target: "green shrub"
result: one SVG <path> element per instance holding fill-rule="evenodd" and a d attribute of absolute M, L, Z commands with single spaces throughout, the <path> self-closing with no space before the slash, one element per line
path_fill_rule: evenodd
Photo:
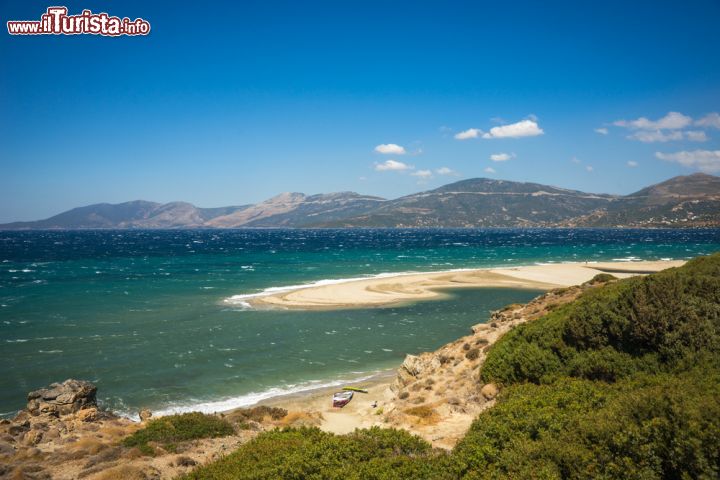
<path fill-rule="evenodd" d="M 197 412 L 167 416 L 151 420 L 144 428 L 123 439 L 122 444 L 127 447 L 137 447 L 146 455 L 154 455 L 154 449 L 148 444 L 152 442 L 160 444 L 168 451 L 176 451 L 176 443 L 196 439 L 211 438 L 230 435 L 234 433 L 232 426 L 225 420 L 213 415 L 208 415 Z"/>
<path fill-rule="evenodd" d="M 338 436 L 312 428 L 303 427 L 298 429 L 285 429 L 263 433 L 228 456 L 206 466 L 201 467 L 182 478 L 188 479 L 239 479 L 368 479 L 447 478 L 447 454 L 433 451 L 428 443 L 402 430 L 374 428 L 363 430 L 357 430 L 352 434 Z"/>
<path fill-rule="evenodd" d="M 521 384 L 507 388 L 500 403 L 479 417 L 452 454 L 456 478 L 566 478 L 575 479 L 610 478 L 628 479 L 699 478 L 718 478 L 720 464 L 720 370 L 697 368 L 681 374 L 642 375 L 613 384 L 566 378 L 549 385 Z"/>
<path fill-rule="evenodd" d="M 672 269 L 642 278 L 636 277 L 609 284 L 586 292 L 575 302 L 558 308 L 540 319 L 520 326 L 504 336 L 489 352 L 481 373 L 482 382 L 508 385 L 519 382 L 550 383 L 565 375 L 598 380 L 613 381 L 636 372 L 670 371 L 683 365 L 692 365 L 692 357 L 703 351 L 720 352 L 720 254 L 693 260 L 681 268 Z"/>
<path fill-rule="evenodd" d="M 478 359 L 479 355 L 479 349 L 477 348 L 472 348 L 466 352 L 465 357 L 470 360 L 474 360 Z"/>
<path fill-rule="evenodd" d="M 602 273 L 595 275 L 592 279 L 585 283 L 592 285 L 593 285 L 601 283 L 606 283 L 615 280 L 617 280 L 617 277 L 613 276 L 612 274 L 606 273 Z"/>

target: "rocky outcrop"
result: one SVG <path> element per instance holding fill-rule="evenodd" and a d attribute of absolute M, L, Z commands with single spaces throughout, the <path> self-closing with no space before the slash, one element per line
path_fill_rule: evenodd
<path fill-rule="evenodd" d="M 395 382 L 391 386 L 391 390 L 398 391 L 406 385 L 413 382 L 420 375 L 424 372 L 435 370 L 440 366 L 440 362 L 438 358 L 431 354 L 425 353 L 419 356 L 407 354 L 401 366 L 398 371 L 398 375 Z"/>
<path fill-rule="evenodd" d="M 72 379 L 69 379 L 61 383 L 53 383 L 47 388 L 40 389 L 29 393 L 28 398 L 27 411 L 32 415 L 49 415 L 56 416 L 72 414 L 86 408 L 96 407 L 96 399 L 97 387 L 90 382 Z"/>
<path fill-rule="evenodd" d="M 169 480 L 184 474 L 196 464 L 202 464 L 228 454 L 267 426 L 274 429 L 279 423 L 275 421 L 254 422 L 257 428 L 240 429 L 232 436 L 196 440 L 176 445 L 177 452 L 157 448 L 155 456 L 143 455 L 140 450 L 122 445 L 122 440 L 146 425 L 114 414 L 98 407 L 96 403 L 97 387 L 89 382 L 70 379 L 29 393 L 27 408 L 22 410 L 12 419 L 0 419 L 0 479 L 55 480 L 93 480 L 124 479 Z M 146 422 L 153 416 L 149 410 L 143 410 L 139 416 Z M 273 410 L 267 413 L 274 419 L 279 413 Z M 247 411 L 257 413 L 257 408 Z"/>
<path fill-rule="evenodd" d="M 139 413 L 139 417 L 141 422 L 146 422 L 150 420 L 152 416 L 152 412 L 148 409 L 141 409 Z"/>

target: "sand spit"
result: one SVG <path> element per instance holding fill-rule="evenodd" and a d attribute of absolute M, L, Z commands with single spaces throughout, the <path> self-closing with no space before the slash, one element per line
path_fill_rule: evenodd
<path fill-rule="evenodd" d="M 445 289 L 464 288 L 499 287 L 538 289 L 544 290 L 581 284 L 589 280 L 599 273 L 610 273 L 619 278 L 656 272 L 664 269 L 683 265 L 685 261 L 644 261 L 640 262 L 566 263 L 514 267 L 411 274 L 403 274 L 314 286 L 248 298 L 247 303 L 257 308 L 279 308 L 308 310 L 321 309 L 362 308 L 396 305 L 407 302 L 441 298 Z"/>

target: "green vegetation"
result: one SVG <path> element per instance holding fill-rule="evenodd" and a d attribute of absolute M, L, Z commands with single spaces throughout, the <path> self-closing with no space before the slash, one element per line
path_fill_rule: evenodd
<path fill-rule="evenodd" d="M 175 451 L 177 443 L 190 440 L 226 436 L 234 433 L 233 427 L 227 421 L 216 416 L 204 414 L 197 412 L 162 417 L 149 421 L 146 427 L 125 438 L 121 443 L 127 447 L 138 447 L 145 455 L 152 455 L 156 452 L 150 443 L 160 444 L 166 451 Z"/>
<path fill-rule="evenodd" d="M 720 346 L 720 255 L 695 259 L 682 268 L 669 270 L 643 278 L 636 277 L 588 291 L 575 302 L 561 307 L 539 320 L 522 325 L 506 335 L 491 349 L 482 370 L 482 381 L 508 385 L 521 382 L 551 383 L 565 376 L 612 382 L 638 372 L 655 373 L 675 371 L 696 364 L 703 357 L 716 359 Z"/>
<path fill-rule="evenodd" d="M 391 429 L 360 430 L 348 436 L 336 436 L 311 429 L 266 432 L 228 457 L 194 471 L 187 479 L 275 478 L 426 479 L 534 478 L 541 479 L 720 479 L 720 273 L 720 254 L 690 261 L 686 266 L 646 277 L 611 282 L 589 290 L 573 303 L 561 306 L 539 319 L 513 329 L 491 348 L 480 373 L 482 383 L 497 382 L 502 388 L 498 404 L 479 416 L 464 439 L 449 454 L 432 450 L 427 443 L 406 433 Z M 425 406 L 413 407 L 413 414 L 426 414 Z"/>
<path fill-rule="evenodd" d="M 363 479 L 379 478 L 390 479 L 441 478 L 443 470 L 442 462 L 447 460 L 447 456 L 433 451 L 428 443 L 404 431 L 374 427 L 367 430 L 359 430 L 351 434 L 339 436 L 323 432 L 316 428 L 303 428 L 266 432 L 223 459 L 198 469 L 182 478 L 187 479 L 238 479 L 338 479 L 342 478 Z"/>
<path fill-rule="evenodd" d="M 593 285 L 601 283 L 606 283 L 617 279 L 616 277 L 610 274 L 606 273 L 602 273 L 595 275 L 592 279 L 587 282 L 588 284 Z"/>
<path fill-rule="evenodd" d="M 717 478 L 720 473 L 720 371 L 696 369 L 676 375 L 640 375 L 633 379 L 611 384 L 605 382 L 566 378 L 547 385 L 522 384 L 508 388 L 501 403 L 478 418 L 453 453 L 456 478 L 535 478 L 612 479 Z"/>

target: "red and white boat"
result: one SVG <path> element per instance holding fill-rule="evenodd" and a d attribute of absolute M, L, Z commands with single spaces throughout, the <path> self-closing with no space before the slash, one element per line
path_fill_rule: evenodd
<path fill-rule="evenodd" d="M 349 403 L 353 397 L 353 391 L 344 391 L 340 392 L 334 393 L 333 398 L 333 407 L 339 408 L 343 407 Z"/>

